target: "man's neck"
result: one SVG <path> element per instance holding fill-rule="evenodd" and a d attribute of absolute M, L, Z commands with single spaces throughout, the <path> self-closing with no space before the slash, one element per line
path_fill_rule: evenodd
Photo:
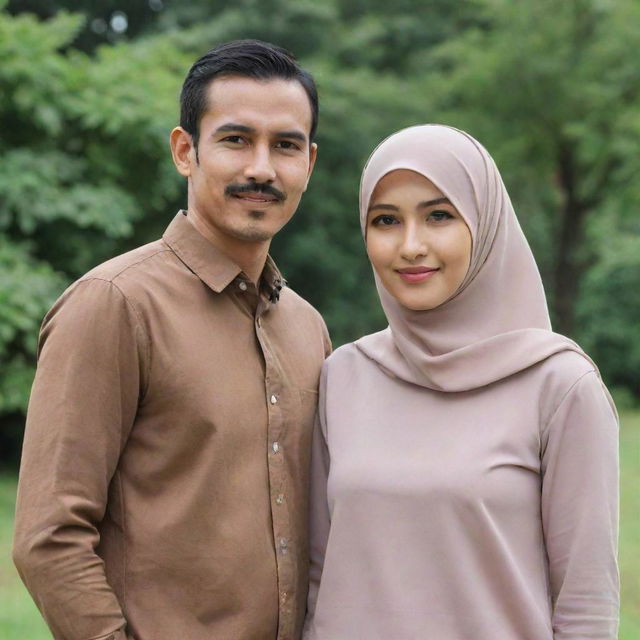
<path fill-rule="evenodd" d="M 190 209 L 187 213 L 187 218 L 203 237 L 237 264 L 252 282 L 257 286 L 265 264 L 270 243 L 251 243 L 226 237 L 223 244 L 217 236 L 201 218 Z"/>

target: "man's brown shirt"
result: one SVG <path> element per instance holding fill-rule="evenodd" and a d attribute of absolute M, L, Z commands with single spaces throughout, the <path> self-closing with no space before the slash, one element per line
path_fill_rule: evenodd
<path fill-rule="evenodd" d="M 112 639 L 165 640 L 295 640 L 303 622 L 307 585 L 307 521 L 308 459 L 320 368 L 330 343 L 320 314 L 288 288 L 279 293 L 280 275 L 269 259 L 258 291 L 235 264 L 205 240 L 180 212 L 162 239 L 104 263 L 70 286 L 48 314 L 41 330 L 38 367 L 29 407 L 18 496 L 14 555 L 19 571 L 57 639 L 69 640 Z"/>

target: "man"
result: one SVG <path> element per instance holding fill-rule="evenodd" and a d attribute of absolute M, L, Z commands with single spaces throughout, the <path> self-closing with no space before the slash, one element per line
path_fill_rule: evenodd
<path fill-rule="evenodd" d="M 307 466 L 319 371 L 330 344 L 319 313 L 286 287 L 268 253 L 271 238 L 294 214 L 316 159 L 317 96 L 314 81 L 284 49 L 258 41 L 237 41 L 218 46 L 193 64 L 181 92 L 181 125 L 170 133 L 174 164 L 188 182 L 188 210 L 177 214 L 160 240 L 104 263 L 73 284 L 48 313 L 41 331 L 38 368 L 29 407 L 18 495 L 14 557 L 21 575 L 56 638 L 67 640 L 290 640 L 300 636 L 307 585 Z"/>

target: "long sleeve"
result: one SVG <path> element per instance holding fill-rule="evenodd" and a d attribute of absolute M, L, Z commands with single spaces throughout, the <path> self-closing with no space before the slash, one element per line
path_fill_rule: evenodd
<path fill-rule="evenodd" d="M 542 483 L 542 514 L 546 548 L 549 561 L 549 576 L 552 594 L 554 640 L 614 640 L 617 636 L 619 597 L 619 580 L 617 564 L 618 502 L 618 422 L 607 393 L 595 371 L 584 375 L 564 397 L 543 434 Z"/>
<path fill-rule="evenodd" d="M 64 294 L 45 319 L 40 338 L 38 366 L 29 405 L 18 491 L 14 548 L 14 560 L 21 576 L 57 640 L 124 640 L 126 622 L 119 602 L 107 581 L 103 562 L 96 552 L 100 537 L 98 527 L 105 514 L 110 484 L 135 417 L 143 382 L 147 343 L 135 311 L 114 284 L 98 279 L 82 280 Z"/>
<path fill-rule="evenodd" d="M 304 628 L 306 634 L 314 614 L 330 527 L 330 516 L 327 497 L 327 483 L 330 463 L 326 437 L 326 429 L 324 409 L 326 381 L 324 372 L 321 378 L 318 410 L 314 427 L 311 458 L 310 493 L 310 577 L 307 611 L 307 623 Z"/>

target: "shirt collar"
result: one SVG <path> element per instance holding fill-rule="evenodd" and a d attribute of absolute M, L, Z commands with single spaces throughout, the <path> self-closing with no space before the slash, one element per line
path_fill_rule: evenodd
<path fill-rule="evenodd" d="M 163 236 L 163 240 L 174 252 L 183 263 L 193 272 L 210 288 L 217 293 L 221 293 L 230 283 L 243 274 L 242 270 L 234 261 L 212 244 L 187 220 L 186 211 L 181 210 L 168 226 Z M 286 283 L 271 257 L 268 255 L 260 280 L 260 294 L 270 302 L 275 304 L 278 300 L 280 290 Z"/>

